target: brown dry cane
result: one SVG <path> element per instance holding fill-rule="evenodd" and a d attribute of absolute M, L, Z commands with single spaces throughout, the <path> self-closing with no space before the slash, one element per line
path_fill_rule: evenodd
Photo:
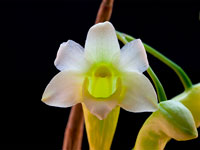
<path fill-rule="evenodd" d="M 73 106 L 71 110 L 66 128 L 64 136 L 64 138 L 62 150 L 81 150 L 83 133 L 84 127 L 84 118 L 83 114 L 82 105 L 80 104 L 76 104 L 78 105 Z M 111 17 L 114 0 L 102 0 L 100 7 L 98 11 L 96 19 L 95 24 L 98 23 L 106 21 L 109 21 Z"/>

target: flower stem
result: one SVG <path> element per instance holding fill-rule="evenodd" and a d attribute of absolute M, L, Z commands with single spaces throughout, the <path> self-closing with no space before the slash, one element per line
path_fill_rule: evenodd
<path fill-rule="evenodd" d="M 76 104 L 78 105 L 73 106 L 70 113 L 68 122 L 65 133 L 64 138 L 63 145 L 62 149 L 65 150 L 81 150 L 82 141 L 83 133 L 84 125 L 83 127 L 84 121 L 84 120 L 82 108 L 81 104 Z"/>
<path fill-rule="evenodd" d="M 148 73 L 153 81 L 156 88 L 157 93 L 158 97 L 158 98 L 160 102 L 163 101 L 167 100 L 167 98 L 163 87 L 161 83 L 158 78 L 150 66 L 147 70 Z M 120 41 L 124 44 L 128 43 L 129 42 L 123 34 L 119 32 L 117 32 L 117 36 Z"/>
<path fill-rule="evenodd" d="M 99 9 L 96 19 L 95 23 L 103 22 L 106 21 L 110 20 L 112 12 L 112 11 L 114 0 L 102 0 L 102 2 Z"/>
<path fill-rule="evenodd" d="M 189 77 L 188 76 L 181 67 L 172 61 L 156 50 L 150 46 L 144 43 L 143 43 L 146 50 L 146 51 L 164 63 L 172 69 L 173 69 L 178 76 L 182 83 L 185 89 L 186 90 L 190 89 L 192 87 L 192 83 Z M 119 33 L 119 36 L 124 36 L 120 38 L 126 39 L 129 42 L 135 39 L 135 38 L 132 37 L 132 36 L 125 34 L 117 32 L 118 35 Z"/>
<path fill-rule="evenodd" d="M 159 99 L 159 102 L 167 100 L 167 98 L 163 87 L 161 83 L 158 78 L 150 66 L 147 70 L 148 73 L 153 81 L 156 88 Z"/>

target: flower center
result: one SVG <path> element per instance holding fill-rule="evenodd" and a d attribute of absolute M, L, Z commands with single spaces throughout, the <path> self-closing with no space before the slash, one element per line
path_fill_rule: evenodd
<path fill-rule="evenodd" d="M 96 77 L 99 78 L 97 77 L 102 78 L 106 78 L 107 76 L 107 78 L 112 76 L 112 74 L 110 70 L 109 71 L 108 67 L 104 66 L 99 66 L 101 67 L 98 67 L 94 74 L 95 74 Z"/>
<path fill-rule="evenodd" d="M 109 97 L 113 95 L 117 89 L 118 85 L 117 86 L 118 82 L 117 80 L 120 80 L 119 75 L 115 69 L 115 68 L 109 65 L 101 64 L 92 68 L 88 76 L 87 77 L 88 82 L 87 89 L 90 95 L 94 97 L 95 98 L 104 99 Z"/>

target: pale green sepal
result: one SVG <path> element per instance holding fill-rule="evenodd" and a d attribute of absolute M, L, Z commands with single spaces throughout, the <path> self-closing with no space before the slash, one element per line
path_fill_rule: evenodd
<path fill-rule="evenodd" d="M 172 138 L 176 140 L 183 141 L 191 139 L 196 138 L 198 135 L 193 118 L 191 113 L 184 105 L 179 102 L 178 102 L 170 100 L 169 101 L 165 101 L 160 103 L 159 105 L 159 109 L 155 112 L 147 119 L 142 127 L 139 132 L 135 145 L 134 150 L 163 150 L 168 141 Z"/>
<path fill-rule="evenodd" d="M 197 84 L 193 86 L 193 87 L 174 98 L 173 99 L 173 100 L 178 101 L 179 101 L 187 107 L 191 112 L 195 121 L 196 126 L 197 128 L 200 127 L 200 84 Z"/>
<path fill-rule="evenodd" d="M 118 120 L 120 109 L 120 107 L 118 106 L 112 110 L 104 120 L 100 120 L 95 116 L 88 111 L 88 110 L 83 103 L 82 105 L 83 107 L 85 121 L 87 134 L 88 139 L 89 143 L 90 150 L 110 150 L 110 149 L 114 135 L 116 128 Z"/>

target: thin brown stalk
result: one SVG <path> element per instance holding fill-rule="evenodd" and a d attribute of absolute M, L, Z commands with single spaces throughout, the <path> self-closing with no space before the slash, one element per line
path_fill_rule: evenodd
<path fill-rule="evenodd" d="M 98 11 L 95 23 L 103 22 L 105 21 L 109 21 L 111 17 L 112 13 L 112 11 L 114 0 L 102 0 L 102 2 Z"/>
<path fill-rule="evenodd" d="M 69 118 L 65 132 L 63 144 L 63 150 L 81 150 L 82 141 L 84 125 L 84 119 L 83 115 L 82 106 L 81 104 L 76 104 L 78 105 L 73 106 L 71 110 Z"/>
<path fill-rule="evenodd" d="M 84 125 L 84 119 L 83 115 L 82 106 L 81 104 L 76 104 L 78 105 L 73 106 L 71 110 L 70 114 L 66 128 L 64 138 L 62 150 L 81 150 L 82 141 Z M 112 13 L 112 11 L 114 0 L 102 0 L 96 19 L 95 23 L 103 22 L 105 21 L 109 21 Z"/>

